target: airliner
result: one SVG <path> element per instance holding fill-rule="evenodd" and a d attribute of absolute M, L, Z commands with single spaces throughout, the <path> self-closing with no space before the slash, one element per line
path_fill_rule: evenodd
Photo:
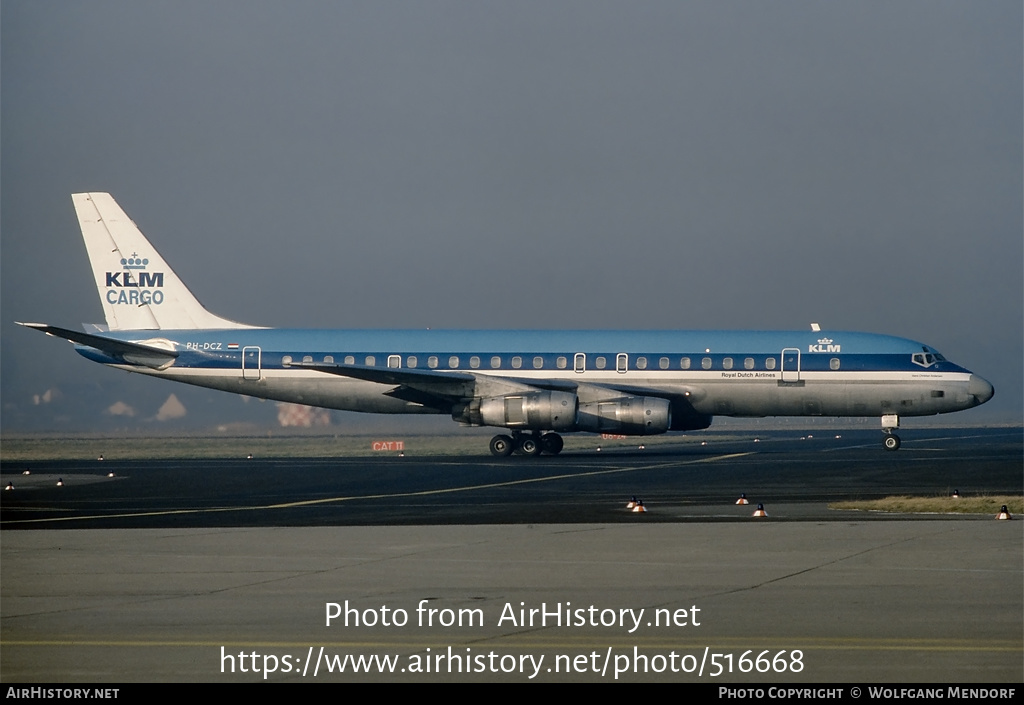
<path fill-rule="evenodd" d="M 995 392 L 990 382 L 951 362 L 929 345 L 887 335 L 822 330 L 815 323 L 806 331 L 390 330 L 271 329 L 223 319 L 205 309 L 108 193 L 80 193 L 73 200 L 107 323 L 86 325 L 84 332 L 34 322 L 23 325 L 72 342 L 83 357 L 117 369 L 255 397 L 340 410 L 390 414 L 448 414 L 459 424 L 504 429 L 489 441 L 495 456 L 557 454 L 563 449 L 562 433 L 583 432 L 638 436 L 709 428 L 714 415 L 737 417 L 797 416 L 880 417 L 884 449 L 899 449 L 899 417 L 931 415 L 968 409 L 987 402 Z"/>

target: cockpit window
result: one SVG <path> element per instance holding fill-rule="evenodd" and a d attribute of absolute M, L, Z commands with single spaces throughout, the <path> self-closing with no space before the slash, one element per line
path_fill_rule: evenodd
<path fill-rule="evenodd" d="M 934 364 L 939 356 L 928 353 L 916 353 L 912 355 L 912 361 L 916 364 L 923 367 L 928 367 Z"/>

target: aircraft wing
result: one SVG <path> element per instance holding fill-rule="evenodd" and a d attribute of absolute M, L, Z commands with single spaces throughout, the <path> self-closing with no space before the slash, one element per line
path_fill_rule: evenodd
<path fill-rule="evenodd" d="M 16 322 L 20 325 L 38 330 L 48 335 L 65 339 L 77 344 L 93 348 L 112 358 L 118 359 L 130 364 L 138 364 L 157 369 L 163 369 L 171 365 L 179 355 L 170 341 L 160 340 L 137 342 L 128 342 L 40 323 L 28 323 Z"/>
<path fill-rule="evenodd" d="M 502 377 L 465 372 L 393 368 L 356 365 L 328 364 L 313 362 L 291 362 L 289 366 L 315 370 L 320 372 L 396 386 L 385 395 L 448 411 L 457 401 L 479 397 L 492 397 L 539 389 L 541 385 L 529 384 Z"/>
<path fill-rule="evenodd" d="M 434 371 L 376 367 L 372 366 L 332 364 L 306 362 L 291 362 L 288 366 L 315 370 L 320 372 L 385 384 L 396 385 L 396 389 L 387 394 L 423 404 L 425 399 L 433 399 L 438 402 L 451 401 L 474 396 L 477 379 L 475 375 L 457 372 L 438 372 Z M 408 399 L 408 395 L 403 394 L 402 390 L 410 390 L 416 393 L 417 399 Z"/>
<path fill-rule="evenodd" d="M 396 386 L 386 395 L 446 410 L 452 403 L 471 398 L 493 397 L 540 390 L 560 391 L 576 393 L 582 402 L 602 401 L 629 396 L 644 396 L 662 398 L 671 401 L 687 401 L 705 396 L 703 390 L 696 388 L 669 390 L 631 385 L 579 383 L 562 379 L 526 379 L 468 372 L 375 367 L 356 365 L 328 364 L 313 362 L 291 362 L 290 366 L 316 370 L 322 372 Z"/>

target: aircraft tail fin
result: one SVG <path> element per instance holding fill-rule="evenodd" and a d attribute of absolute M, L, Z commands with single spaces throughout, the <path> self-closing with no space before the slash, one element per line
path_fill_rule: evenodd
<path fill-rule="evenodd" d="M 72 196 L 109 330 L 251 328 L 255 327 L 219 317 L 206 310 L 167 264 L 134 223 L 108 193 L 79 193 Z"/>

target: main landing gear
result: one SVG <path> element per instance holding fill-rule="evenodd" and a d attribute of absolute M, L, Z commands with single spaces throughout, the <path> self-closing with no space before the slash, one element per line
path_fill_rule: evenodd
<path fill-rule="evenodd" d="M 899 419 L 897 414 L 888 414 L 882 416 L 881 420 L 884 437 L 883 442 L 884 448 L 889 451 L 895 451 L 899 449 L 901 445 L 901 439 L 892 431 L 899 427 Z"/>
<path fill-rule="evenodd" d="M 493 455 L 501 457 L 508 456 L 514 453 L 529 456 L 537 456 L 543 453 L 557 455 L 562 449 L 564 444 L 562 438 L 559 434 L 551 432 L 540 434 L 535 432 L 528 434 L 518 431 L 512 431 L 512 436 L 501 434 L 494 436 L 490 442 L 490 450 Z"/>

